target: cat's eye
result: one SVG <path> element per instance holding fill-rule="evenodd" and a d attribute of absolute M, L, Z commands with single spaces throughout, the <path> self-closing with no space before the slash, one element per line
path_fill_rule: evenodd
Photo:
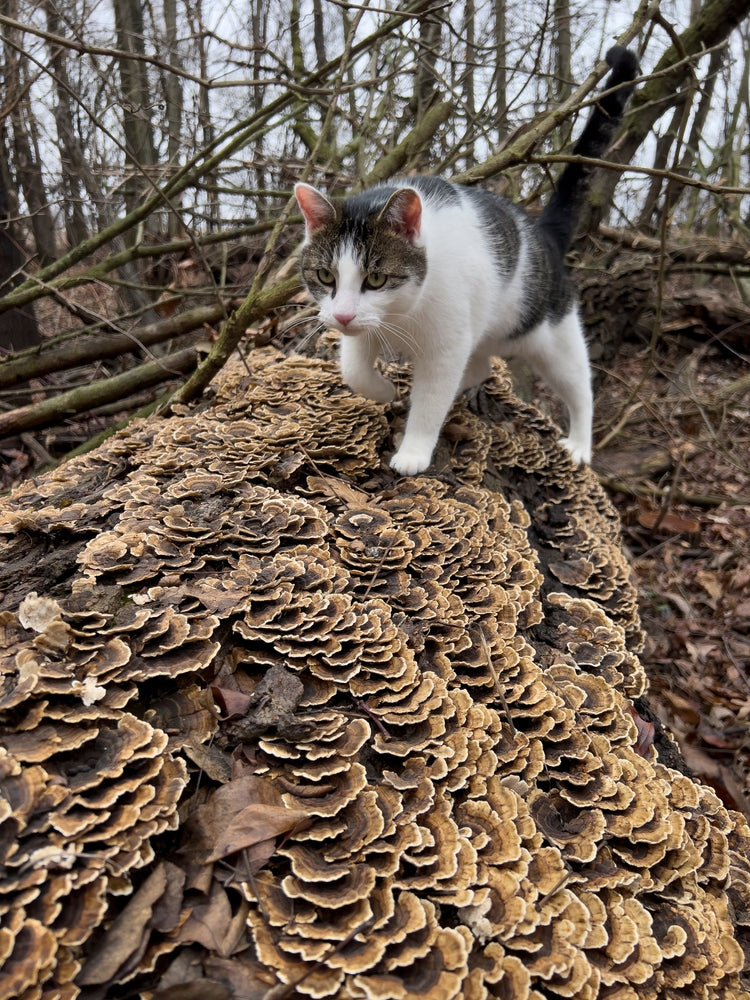
<path fill-rule="evenodd" d="M 317 271 L 317 277 L 321 284 L 328 286 L 333 286 L 335 283 L 335 276 L 331 270 L 326 268 L 319 268 Z"/>
<path fill-rule="evenodd" d="M 386 284 L 387 276 L 384 272 L 373 271 L 366 276 L 365 283 L 366 286 L 371 289 L 380 289 Z"/>

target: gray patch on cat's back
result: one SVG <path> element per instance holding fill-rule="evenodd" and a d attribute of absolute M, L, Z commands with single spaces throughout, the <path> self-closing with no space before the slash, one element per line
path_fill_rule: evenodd
<path fill-rule="evenodd" d="M 527 231 L 525 235 L 525 263 L 526 275 L 524 283 L 526 290 L 519 326 L 511 338 L 519 337 L 530 331 L 543 321 L 548 320 L 555 324 L 561 321 L 569 312 L 575 299 L 575 292 L 558 248 L 547 234 L 527 218 Z"/>
<path fill-rule="evenodd" d="M 467 200 L 471 203 L 478 217 L 487 241 L 487 246 L 493 257 L 501 274 L 506 277 L 513 273 L 518 264 L 521 244 L 520 226 L 527 220 L 525 214 L 514 204 L 501 196 L 480 188 L 462 187 L 462 191 Z"/>
<path fill-rule="evenodd" d="M 507 280 L 519 265 L 523 248 L 524 286 L 524 299 L 517 329 L 511 334 L 511 338 L 521 337 L 546 319 L 555 323 L 560 321 L 570 310 L 574 297 L 573 288 L 564 266 L 564 261 L 556 247 L 543 231 L 533 222 L 523 208 L 497 194 L 484 189 L 463 187 L 461 189 L 477 214 L 490 251 L 501 275 Z"/>

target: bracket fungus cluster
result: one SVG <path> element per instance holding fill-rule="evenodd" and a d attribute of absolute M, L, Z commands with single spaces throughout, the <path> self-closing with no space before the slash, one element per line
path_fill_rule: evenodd
<path fill-rule="evenodd" d="M 93 452 L 22 486 L 0 503 L 0 859 L 0 997 L 33 1000 L 117 997 L 376 1000 L 739 999 L 750 941 L 750 833 L 746 821 L 673 765 L 668 742 L 639 741 L 636 704 L 645 691 L 636 603 L 613 512 L 591 471 L 574 469 L 548 420 L 513 398 L 502 367 L 485 390 L 486 420 L 459 401 L 436 454 L 436 474 L 399 480 L 384 462 L 398 418 L 395 409 L 367 402 L 344 388 L 334 364 L 261 350 L 224 372 L 210 400 L 165 419 L 136 423 Z"/>

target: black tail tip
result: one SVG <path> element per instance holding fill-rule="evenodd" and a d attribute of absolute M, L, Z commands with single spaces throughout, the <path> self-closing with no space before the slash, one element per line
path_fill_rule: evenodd
<path fill-rule="evenodd" d="M 609 85 L 616 85 L 616 83 L 634 79 L 639 75 L 640 69 L 638 59 L 634 52 L 622 46 L 617 45 L 610 48 L 605 55 L 606 61 L 612 70 L 612 80 Z"/>

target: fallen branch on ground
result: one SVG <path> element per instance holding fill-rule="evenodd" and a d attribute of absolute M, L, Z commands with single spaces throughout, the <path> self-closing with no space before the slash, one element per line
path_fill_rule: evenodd
<path fill-rule="evenodd" d="M 61 422 L 70 417 L 106 403 L 131 396 L 134 392 L 169 380 L 193 369 L 198 361 L 198 349 L 190 347 L 157 361 L 148 363 L 116 376 L 85 385 L 37 403 L 18 408 L 0 415 L 0 438 L 21 432 Z"/>
<path fill-rule="evenodd" d="M 128 334 L 104 335 L 58 346 L 54 350 L 46 349 L 44 345 L 29 350 L 0 362 L 0 388 L 13 387 L 34 378 L 80 366 L 104 359 L 108 359 L 180 336 L 208 324 L 216 323 L 224 317 L 229 306 L 218 303 L 196 308 L 134 330 Z"/>

